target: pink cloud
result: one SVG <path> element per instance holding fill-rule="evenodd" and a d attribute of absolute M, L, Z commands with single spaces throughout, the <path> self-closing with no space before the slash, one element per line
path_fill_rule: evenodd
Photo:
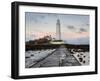
<path fill-rule="evenodd" d="M 89 37 L 89 32 L 76 33 L 74 32 L 69 32 L 65 33 L 62 33 L 62 38 L 67 39 L 75 39 L 85 37 Z"/>
<path fill-rule="evenodd" d="M 85 38 L 83 37 L 89 37 L 89 32 L 83 32 L 79 33 L 73 32 L 62 32 L 62 34 L 61 35 L 63 39 L 72 39 L 83 38 L 81 37 Z M 54 32 L 26 32 L 26 36 L 31 36 L 32 39 L 38 39 L 48 35 L 50 35 L 55 38 L 56 38 L 56 33 Z M 33 37 L 32 38 L 32 36 L 33 36 Z"/>

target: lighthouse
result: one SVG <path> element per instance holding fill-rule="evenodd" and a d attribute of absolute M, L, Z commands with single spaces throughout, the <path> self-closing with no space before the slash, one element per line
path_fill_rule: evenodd
<path fill-rule="evenodd" d="M 57 19 L 56 28 L 56 40 L 61 40 L 61 30 L 60 25 L 60 21 L 61 20 Z"/>
<path fill-rule="evenodd" d="M 61 38 L 61 26 L 60 21 L 61 20 L 57 19 L 56 26 L 56 40 L 49 42 L 52 44 L 64 44 L 64 42 Z"/>

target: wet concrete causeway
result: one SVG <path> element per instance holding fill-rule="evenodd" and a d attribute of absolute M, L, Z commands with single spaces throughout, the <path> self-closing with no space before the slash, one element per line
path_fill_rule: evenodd
<path fill-rule="evenodd" d="M 39 67 L 52 67 L 65 66 L 80 66 L 81 65 L 78 61 L 68 50 L 68 48 L 67 50 L 63 44 L 62 46 L 61 46 L 57 49 L 56 50 L 56 51 L 52 53 L 44 59 L 43 59 L 32 66 L 29 68 L 31 68 L 34 67 L 32 68 Z"/>

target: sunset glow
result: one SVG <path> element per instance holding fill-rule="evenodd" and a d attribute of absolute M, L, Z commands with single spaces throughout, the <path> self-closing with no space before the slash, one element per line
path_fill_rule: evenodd
<path fill-rule="evenodd" d="M 59 18 L 61 26 L 61 39 L 68 42 L 68 43 L 77 44 L 75 43 L 84 44 L 89 44 L 89 35 L 90 37 L 89 32 L 89 16 L 87 15 L 72 15 L 68 14 L 64 15 L 65 14 L 60 14 L 44 13 L 39 13 L 27 12 L 25 13 L 26 25 L 25 23 L 26 29 L 26 41 L 33 40 L 37 39 L 42 38 L 45 36 L 51 36 L 52 38 L 56 38 L 56 23 L 58 18 Z M 79 40 L 80 38 L 81 40 Z M 82 40 L 82 42 L 80 41 Z"/>

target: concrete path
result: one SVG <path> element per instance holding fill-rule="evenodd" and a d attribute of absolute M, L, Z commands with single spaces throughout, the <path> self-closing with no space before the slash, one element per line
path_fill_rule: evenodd
<path fill-rule="evenodd" d="M 68 50 L 69 49 L 66 49 L 64 45 L 60 46 L 55 52 L 51 53 L 51 55 L 50 55 L 46 58 L 42 60 L 29 68 L 31 68 L 34 67 L 32 68 L 39 67 L 52 67 L 65 66 L 80 66 L 81 65 L 77 60 Z"/>

